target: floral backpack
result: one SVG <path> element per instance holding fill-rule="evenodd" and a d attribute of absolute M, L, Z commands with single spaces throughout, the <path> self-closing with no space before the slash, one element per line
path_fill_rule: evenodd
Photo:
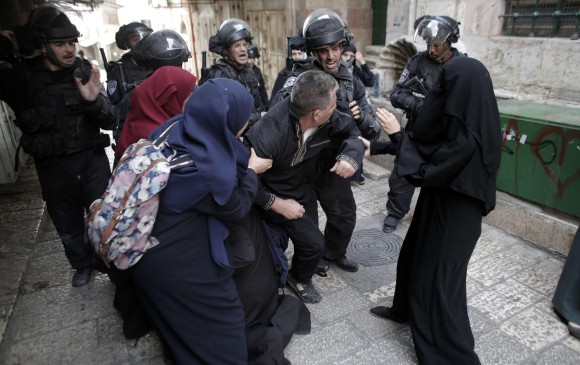
<path fill-rule="evenodd" d="M 159 241 L 151 235 L 159 205 L 159 193 L 167 184 L 171 170 L 193 164 L 191 156 L 185 155 L 165 157 L 162 151 L 166 146 L 167 135 L 175 123 L 163 132 L 158 138 L 153 141 L 142 139 L 128 147 L 113 172 L 107 188 L 101 198 L 93 202 L 85 219 L 86 237 L 108 268 L 111 261 L 119 269 L 124 270 L 136 264 L 147 250 L 157 245 Z"/>

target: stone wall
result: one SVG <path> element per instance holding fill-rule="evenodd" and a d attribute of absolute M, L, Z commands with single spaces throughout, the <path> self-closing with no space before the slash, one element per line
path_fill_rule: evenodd
<path fill-rule="evenodd" d="M 578 55 L 580 54 L 580 41 L 563 38 L 530 38 L 501 36 L 501 15 L 504 11 L 506 1 L 464 0 L 449 1 L 445 0 L 391 0 L 389 4 L 387 22 L 387 45 L 405 36 L 412 40 L 413 32 L 413 23 L 416 18 L 425 14 L 450 16 L 461 21 L 461 43 L 468 55 L 482 61 L 490 71 L 498 96 L 555 104 L 563 104 L 580 107 L 580 63 Z M 400 74 L 400 70 L 384 65 L 388 59 L 384 49 L 372 46 L 365 49 L 371 56 L 369 62 L 381 76 L 381 90 L 384 94 L 391 89 Z"/>

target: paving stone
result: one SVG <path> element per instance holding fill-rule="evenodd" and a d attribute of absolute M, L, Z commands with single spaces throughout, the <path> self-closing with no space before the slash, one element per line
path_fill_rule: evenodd
<path fill-rule="evenodd" d="M 484 290 L 485 288 L 484 286 L 475 280 L 468 276 L 467 275 L 466 284 L 466 294 L 467 298 L 469 298 L 476 295 Z"/>
<path fill-rule="evenodd" d="M 5 201 L 3 198 L 1 203 L 3 212 L 15 212 L 28 210 L 39 209 L 45 209 L 45 202 L 41 199 L 32 199 L 30 198 L 25 200 Z"/>
<path fill-rule="evenodd" d="M 545 347 L 555 343 L 567 335 L 567 326 L 560 321 L 547 315 L 535 306 L 518 314 L 507 321 L 502 323 L 500 327 L 501 331 L 525 346 L 535 351 L 538 351 Z"/>
<path fill-rule="evenodd" d="M 124 339 L 123 330 L 123 323 L 121 318 L 118 313 L 111 313 L 110 315 L 104 316 L 97 318 L 97 337 L 98 343 L 105 343 L 109 342 L 118 341 Z"/>
<path fill-rule="evenodd" d="M 527 269 L 515 274 L 512 278 L 548 296 L 553 296 L 564 264 L 562 260 L 548 257 L 547 259 L 540 262 Z"/>
<path fill-rule="evenodd" d="M 294 365 L 314 365 L 329 364 L 328 360 L 333 360 L 340 356 L 344 357 L 356 350 L 369 346 L 368 342 L 351 322 L 343 321 L 324 328 L 312 331 L 310 335 L 304 336 L 294 336 L 292 340 L 286 349 L 285 354 L 288 359 Z"/>
<path fill-rule="evenodd" d="M 39 242 L 36 245 L 34 252 L 34 256 L 39 256 L 49 254 L 57 253 L 64 257 L 66 262 L 66 255 L 65 257 L 64 247 L 61 240 L 56 232 L 46 232 L 41 235 Z M 50 237 L 53 235 L 54 233 L 54 237 Z"/>
<path fill-rule="evenodd" d="M 371 345 L 369 348 L 366 348 L 349 356 L 342 360 L 327 364 L 348 365 L 354 364 L 377 365 L 394 365 L 417 364 L 417 359 L 414 351 L 387 340 L 379 340 Z"/>
<path fill-rule="evenodd" d="M 396 264 L 391 264 L 387 265 L 368 267 L 360 265 L 357 273 L 349 273 L 342 270 L 341 275 L 348 284 L 362 292 L 370 292 L 386 284 L 395 282 L 396 276 Z"/>
<path fill-rule="evenodd" d="M 396 284 L 395 282 L 391 282 L 376 289 L 370 292 L 363 293 L 364 296 L 368 298 L 371 302 L 382 305 L 388 300 L 386 299 L 392 299 L 394 296 Z"/>
<path fill-rule="evenodd" d="M 468 307 L 468 314 L 473 335 L 476 336 L 495 329 L 495 324 L 488 320 L 475 309 L 472 307 Z"/>
<path fill-rule="evenodd" d="M 563 341 L 563 345 L 564 345 L 571 349 L 577 353 L 580 354 L 580 340 L 576 338 L 571 335 L 567 335 L 569 336 Z"/>
<path fill-rule="evenodd" d="M 350 288 L 343 291 L 323 297 L 321 302 L 309 307 L 312 316 L 316 318 L 322 324 L 341 318 L 358 309 L 368 307 L 368 302 L 356 291 Z"/>
<path fill-rule="evenodd" d="M 467 300 L 469 305 L 477 309 L 483 314 L 495 323 L 501 322 L 531 306 L 542 298 L 541 294 L 514 280 L 508 279 L 503 283 L 487 289 L 487 290 Z"/>
<path fill-rule="evenodd" d="M 535 355 L 533 352 L 513 339 L 497 330 L 494 330 L 475 338 L 475 351 L 478 355 L 482 364 L 490 364 L 513 365 L 518 364 L 526 359 Z"/>
<path fill-rule="evenodd" d="M 520 244 L 492 254 L 470 264 L 468 268 L 468 275 L 480 282 L 487 287 L 494 285 L 539 262 L 547 258 L 542 252 L 525 245 Z"/>
<path fill-rule="evenodd" d="M 349 316 L 350 321 L 359 329 L 364 333 L 366 337 L 373 341 L 380 338 L 394 336 L 399 329 L 406 325 L 383 319 L 373 316 L 369 311 L 372 306 L 370 306 L 356 311 Z"/>
<path fill-rule="evenodd" d="M 510 242 L 507 241 L 495 231 L 490 229 L 486 230 L 483 227 L 486 225 L 482 225 L 482 233 L 476 245 L 473 253 L 470 260 L 470 264 L 488 256 L 506 249 L 510 246 Z"/>
<path fill-rule="evenodd" d="M 535 359 L 534 364 L 541 365 L 551 365 L 555 364 L 562 365 L 576 365 L 580 364 L 580 353 L 574 351 L 567 347 L 563 345 L 555 345 L 542 352 L 539 356 Z"/>
<path fill-rule="evenodd" d="M 34 243 L 39 232 L 40 222 L 35 220 L 28 221 L 24 221 L 20 222 L 16 225 L 13 224 L 8 226 L 4 224 L 0 229 L 2 233 L 2 240 L 4 243 L 21 244 L 29 244 Z M 14 247 L 20 247 L 19 245 Z"/>
<path fill-rule="evenodd" d="M 74 271 L 70 266 L 63 252 L 57 252 L 48 254 L 33 256 L 31 257 L 28 269 L 22 283 L 21 292 L 28 293 L 41 289 L 54 286 L 59 286 L 67 284 L 70 286 L 70 284 Z"/>
<path fill-rule="evenodd" d="M 163 360 L 163 351 L 161 343 L 155 332 L 152 331 L 137 341 L 128 341 L 128 349 L 130 358 L 132 363 L 139 363 L 146 360 L 151 361 L 156 360 L 154 361 Z M 163 362 L 158 363 L 163 365 Z M 150 362 L 153 364 L 154 362 Z"/>
<path fill-rule="evenodd" d="M 97 345 L 96 338 L 96 325 L 95 321 L 89 321 L 73 326 L 62 326 L 42 335 L 38 335 L 28 339 L 17 341 L 9 348 L 1 352 L 0 359 L 0 363 L 8 365 L 25 364 L 29 365 L 40 364 L 99 364 L 95 355 L 100 354 L 102 363 L 105 363 L 104 358 L 117 358 L 122 362 L 127 360 L 127 354 L 126 350 L 123 351 L 123 346 L 113 345 L 111 351 L 114 353 L 105 354 L 105 347 L 100 347 L 98 353 L 95 349 Z M 91 356 L 95 361 L 90 362 Z M 60 351 L 53 351 L 56 347 Z M 112 361 L 105 361 L 109 363 L 115 363 Z"/>
<path fill-rule="evenodd" d="M 10 337 L 15 341 L 19 341 L 52 332 L 61 328 L 75 326 L 97 318 L 99 312 L 96 307 L 100 303 L 95 300 L 95 295 L 91 294 L 92 284 L 79 288 L 74 288 L 69 285 L 51 287 L 20 295 L 14 308 L 13 315 L 9 324 Z M 11 326 L 11 323 L 18 324 L 18 326 Z"/>
<path fill-rule="evenodd" d="M 331 265 L 327 273 L 328 277 L 321 277 L 317 275 L 314 275 L 312 280 L 315 286 L 323 297 L 335 293 L 342 291 L 348 288 L 348 284 L 337 271 L 341 270 Z"/>

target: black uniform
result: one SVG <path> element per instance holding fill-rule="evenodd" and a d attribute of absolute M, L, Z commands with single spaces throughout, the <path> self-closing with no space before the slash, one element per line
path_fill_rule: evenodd
<path fill-rule="evenodd" d="M 114 109 L 104 94 L 99 95 L 95 102 L 88 102 L 82 99 L 73 77 L 81 74 L 88 75 L 91 65 L 86 61 L 76 60 L 76 67 L 53 71 L 46 70 L 42 56 L 31 60 L 24 68 L 14 69 L 21 72 L 20 79 L 25 81 L 14 87 L 20 87 L 22 98 L 16 99 L 0 95 L 2 99 L 10 103 L 17 116 L 17 123 L 23 134 L 20 141 L 22 149 L 33 156 L 47 209 L 64 245 L 66 255 L 73 268 L 82 269 L 92 266 L 93 248 L 84 242 L 84 215 L 90 204 L 101 196 L 107 185 L 110 175 L 109 161 L 103 149 L 110 144 L 108 135 L 100 133 L 100 129 L 112 130 L 115 125 Z"/>
<path fill-rule="evenodd" d="M 415 55 L 408 61 L 402 74 L 390 96 L 390 101 L 393 106 L 404 110 L 408 119 L 405 129 L 410 131 L 424 100 L 424 97 L 435 85 L 443 67 L 443 63 L 436 62 L 431 59 L 427 51 L 423 51 Z M 411 202 L 415 189 L 412 185 L 398 175 L 397 170 L 397 160 L 395 159 L 394 167 L 389 179 L 389 189 L 386 207 L 388 214 L 400 220 L 409 212 Z M 452 48 L 453 57 L 463 56 L 465 55 Z"/>
<path fill-rule="evenodd" d="M 334 151 L 333 162 L 339 159 L 346 160 L 358 167 L 362 161 L 364 150 L 358 138 L 360 133 L 349 116 L 334 110 L 329 122 L 321 126 L 303 143 L 297 116 L 290 109 L 290 98 L 285 98 L 271 108 L 269 112 L 247 133 L 246 138 L 259 156 L 273 159 L 273 166 L 261 175 L 261 186 L 255 203 L 264 209 L 264 218 L 276 229 L 286 232 L 296 247 L 292 264 L 292 276 L 299 282 L 309 282 L 322 256 L 325 245 L 325 239 L 318 228 L 316 198 L 314 187 L 315 177 L 312 171 L 317 168 L 318 156 L 329 151 Z M 274 200 L 274 195 L 286 199 L 292 199 L 303 205 L 306 211 L 304 217 L 289 221 L 281 215 L 269 210 Z"/>
<path fill-rule="evenodd" d="M 365 87 L 373 87 L 375 83 L 374 76 L 374 75 L 368 64 L 363 64 L 359 67 L 356 63 L 356 61 L 355 61 L 352 66 L 353 68 L 353 72 L 354 76 L 358 77 L 361 81 Z"/>
<path fill-rule="evenodd" d="M 117 122 L 118 126 L 114 132 L 114 138 L 117 142 L 121 134 L 125 119 L 130 109 L 130 92 L 153 72 L 145 68 L 134 63 L 132 53 L 128 52 L 123 55 L 119 61 L 115 62 L 109 62 L 109 69 L 107 73 L 107 94 L 112 104 L 117 106 Z"/>
<path fill-rule="evenodd" d="M 223 58 L 219 62 L 211 66 L 208 72 L 208 77 L 204 80 L 202 80 L 200 84 L 209 79 L 220 78 L 224 78 L 236 80 L 243 84 L 253 97 L 254 99 L 254 110 L 251 115 L 249 121 L 249 127 L 253 126 L 261 116 L 261 112 L 266 111 L 266 107 L 262 101 L 262 99 L 259 86 L 260 86 L 259 80 L 255 72 L 249 67 L 244 67 L 240 70 L 229 63 Z"/>
<path fill-rule="evenodd" d="M 265 87 L 265 83 L 261 69 L 258 66 L 254 65 L 254 66 L 250 68 L 253 70 L 255 74 L 259 84 L 258 88 L 259 88 L 260 95 L 263 107 L 266 112 L 269 108 L 269 104 L 270 104 L 268 95 Z"/>
<path fill-rule="evenodd" d="M 335 259 L 345 255 L 349 243 L 356 223 L 356 203 L 351 189 L 350 180 L 341 177 L 329 171 L 336 162 L 337 151 L 335 146 L 329 146 L 321 152 L 316 171 L 316 179 L 315 186 L 317 198 L 327 218 L 324 234 L 326 246 L 326 252 L 325 257 L 329 259 Z M 352 75 L 345 63 L 341 61 L 337 74 L 332 75 L 338 81 L 339 87 L 337 94 L 337 110 L 350 116 L 351 123 L 357 127 L 364 138 L 371 140 L 375 139 L 380 133 L 380 128 L 375 115 L 369 103 L 365 88 L 360 80 Z M 278 92 L 272 103 L 276 103 L 280 100 L 289 96 L 296 77 L 301 73 L 308 70 L 323 70 L 323 66 L 315 59 L 310 63 L 297 63 L 286 83 L 284 88 Z M 362 114 L 361 119 L 354 121 L 348 103 L 353 100 L 357 102 Z"/>
<path fill-rule="evenodd" d="M 117 105 L 127 93 L 133 89 L 149 76 L 153 71 L 145 69 L 145 68 L 134 63 L 132 53 L 128 52 L 123 55 L 119 61 L 115 62 L 109 62 L 109 69 L 107 73 L 107 94 L 111 102 L 115 105 Z"/>

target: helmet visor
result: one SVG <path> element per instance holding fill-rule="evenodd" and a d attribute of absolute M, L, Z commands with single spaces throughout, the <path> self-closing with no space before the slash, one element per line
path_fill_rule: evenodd
<path fill-rule="evenodd" d="M 424 19 L 418 24 L 414 37 L 414 42 L 423 41 L 428 45 L 437 45 L 445 43 L 452 31 L 448 26 L 438 20 L 434 19 Z"/>

